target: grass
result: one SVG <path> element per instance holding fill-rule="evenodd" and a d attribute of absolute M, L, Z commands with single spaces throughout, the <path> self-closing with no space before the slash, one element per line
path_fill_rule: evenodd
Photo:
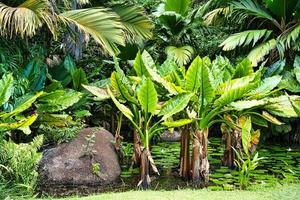
<path fill-rule="evenodd" d="M 263 200 L 291 200 L 300 199 L 300 184 L 292 184 L 290 185 L 277 186 L 273 188 L 263 189 L 256 188 L 255 190 L 247 191 L 242 191 L 238 190 L 232 191 L 211 191 L 207 189 L 199 190 L 187 190 L 165 191 L 131 191 L 119 193 L 108 193 L 97 195 L 90 196 L 86 197 L 71 197 L 59 199 L 52 199 L 55 200 L 112 200 L 200 200 L 198 199 L 205 200 Z M 40 200 L 46 200 L 45 198 Z"/>

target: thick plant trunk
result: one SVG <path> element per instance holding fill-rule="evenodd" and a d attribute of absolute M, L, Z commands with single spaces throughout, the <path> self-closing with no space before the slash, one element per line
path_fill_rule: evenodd
<path fill-rule="evenodd" d="M 223 165 L 232 168 L 234 167 L 234 162 L 235 156 L 232 146 L 233 148 L 233 140 L 231 131 L 226 127 L 224 127 L 222 133 L 223 131 L 223 135 L 222 139 L 225 144 L 225 149 L 223 157 L 221 158 L 222 164 Z"/>
<path fill-rule="evenodd" d="M 190 140 L 190 136 L 189 127 L 188 125 L 184 127 L 181 134 L 181 141 L 180 158 L 180 176 L 185 179 L 189 179 L 190 177 Z"/>
<path fill-rule="evenodd" d="M 193 141 L 192 162 L 192 180 L 196 186 L 208 186 L 209 178 L 209 164 L 207 155 L 208 155 L 207 149 L 208 143 L 208 129 L 206 129 L 202 131 L 196 129 Z"/>
<path fill-rule="evenodd" d="M 134 146 L 134 150 L 132 158 L 133 163 L 137 165 L 139 165 L 141 160 L 141 156 L 142 152 L 141 147 L 141 141 L 137 131 L 134 128 L 133 134 Z"/>
<path fill-rule="evenodd" d="M 138 186 L 142 188 L 142 189 L 146 189 L 150 188 L 151 181 L 149 172 L 150 168 L 150 164 L 149 157 L 150 154 L 148 148 L 144 148 L 142 151 L 141 155 L 140 164 L 140 180 L 138 184 Z"/>

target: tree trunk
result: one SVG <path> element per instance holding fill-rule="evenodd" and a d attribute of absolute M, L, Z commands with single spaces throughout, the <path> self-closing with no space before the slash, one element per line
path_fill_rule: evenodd
<path fill-rule="evenodd" d="M 207 155 L 208 135 L 208 128 L 202 131 L 198 130 L 195 131 L 195 135 L 193 141 L 192 162 L 192 180 L 196 186 L 208 186 L 209 176 L 209 164 Z"/>
<path fill-rule="evenodd" d="M 234 163 L 235 155 L 232 147 L 233 147 L 234 144 L 233 143 L 232 133 L 231 132 L 225 124 L 223 128 L 222 126 L 222 131 L 223 135 L 222 139 L 225 144 L 225 149 L 223 157 L 221 159 L 222 165 L 226 166 L 230 168 L 233 168 L 235 166 Z"/>
<path fill-rule="evenodd" d="M 150 154 L 148 148 L 144 148 L 142 151 L 141 155 L 140 164 L 140 180 L 138 184 L 138 187 L 141 187 L 142 189 L 146 189 L 150 188 L 151 181 L 149 171 L 150 165 L 149 156 Z"/>
<path fill-rule="evenodd" d="M 134 128 L 133 134 L 134 146 L 134 150 L 132 158 L 133 163 L 137 165 L 141 164 L 140 163 L 142 151 L 141 148 L 141 141 L 137 131 Z"/>
<path fill-rule="evenodd" d="M 180 158 L 180 176 L 185 179 L 189 179 L 190 177 L 190 170 L 191 172 L 190 165 L 190 136 L 189 127 L 187 124 L 183 129 L 181 135 L 181 141 Z"/>

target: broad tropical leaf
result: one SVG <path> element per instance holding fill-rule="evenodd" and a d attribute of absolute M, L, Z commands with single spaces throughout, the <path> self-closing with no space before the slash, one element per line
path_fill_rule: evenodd
<path fill-rule="evenodd" d="M 161 124 L 168 127 L 168 128 L 172 128 L 179 127 L 192 123 L 192 120 L 190 119 L 180 119 L 182 120 L 172 121 L 166 121 Z"/>
<path fill-rule="evenodd" d="M 194 52 L 193 48 L 190 46 L 174 47 L 176 46 L 170 46 L 166 47 L 166 53 L 170 59 L 171 58 L 174 59 L 177 64 L 177 65 L 182 66 L 188 64 L 192 59 Z"/>
<path fill-rule="evenodd" d="M 282 77 L 278 75 L 277 76 L 273 76 L 265 79 L 263 80 L 259 87 L 254 90 L 253 90 L 248 94 L 254 98 L 262 97 L 270 92 L 275 88 L 276 88 L 282 79 Z"/>
<path fill-rule="evenodd" d="M 253 74 L 252 76 L 248 76 L 241 78 L 228 81 L 221 85 L 218 91 L 218 94 L 221 94 L 220 98 L 215 101 L 215 104 L 221 106 L 227 105 L 228 104 L 242 97 L 252 89 L 253 89 L 254 85 L 250 83 L 254 80 L 255 76 Z"/>
<path fill-rule="evenodd" d="M 251 128 L 252 130 L 251 118 L 249 117 L 243 117 L 239 118 L 239 125 L 241 126 L 242 130 L 242 144 L 244 152 L 248 155 L 249 152 L 248 149 L 250 147 L 251 143 L 250 144 L 251 140 Z"/>
<path fill-rule="evenodd" d="M 262 30 L 250 30 L 242 32 L 236 33 L 227 38 L 220 46 L 225 51 L 233 50 L 234 49 L 239 46 L 245 46 L 250 44 L 251 42 L 253 47 L 260 39 L 266 40 L 269 37 L 272 32 L 272 31 L 265 29 Z"/>
<path fill-rule="evenodd" d="M 233 78 L 240 78 L 245 76 L 252 75 L 254 72 L 252 64 L 250 60 L 246 58 L 247 59 L 245 59 L 236 66 L 236 68 Z"/>
<path fill-rule="evenodd" d="M 107 92 L 107 91 L 101 88 L 93 86 L 86 85 L 82 85 L 84 88 L 97 97 L 97 101 L 98 100 L 102 101 L 101 100 L 109 99 L 110 97 Z"/>
<path fill-rule="evenodd" d="M 14 130 L 18 129 L 23 131 L 25 134 L 29 135 L 31 132 L 29 127 L 35 122 L 38 116 L 39 115 L 35 114 L 33 115 L 28 117 L 20 120 L 21 121 L 10 123 L 1 123 L 0 121 L 0 132 L 3 131 L 7 131 Z"/>
<path fill-rule="evenodd" d="M 191 0 L 166 0 L 165 3 L 165 11 L 173 11 L 183 16 L 185 16 L 187 14 L 189 7 L 192 2 Z"/>
<path fill-rule="evenodd" d="M 264 119 L 265 119 L 270 122 L 277 125 L 282 125 L 285 124 L 279 121 L 279 120 L 267 112 L 265 111 L 263 111 L 262 115 Z"/>
<path fill-rule="evenodd" d="M 108 87 L 108 93 L 116 106 L 131 122 L 133 119 L 133 114 L 129 108 L 119 102 L 114 96 L 110 89 Z"/>
<path fill-rule="evenodd" d="M 164 120 L 181 111 L 187 106 L 190 100 L 194 94 L 192 93 L 185 93 L 177 95 L 176 96 L 166 102 L 163 106 L 159 114 L 158 114 L 159 116 L 163 116 L 163 120 Z"/>
<path fill-rule="evenodd" d="M 99 43 L 105 51 L 106 51 L 111 55 L 115 55 L 119 53 L 119 49 L 118 49 L 117 45 L 123 45 L 125 44 L 123 28 L 118 15 L 112 12 L 107 9 L 99 8 L 94 9 L 81 9 L 69 11 L 59 14 L 58 16 L 61 21 L 68 26 L 72 24 L 76 25 L 82 32 L 93 37 L 97 43 Z"/>
<path fill-rule="evenodd" d="M 139 51 L 136 56 L 134 62 L 133 66 L 135 71 L 137 75 L 137 76 L 142 77 L 142 76 L 149 77 L 149 74 L 147 70 L 143 61 L 143 59 L 140 51 Z"/>
<path fill-rule="evenodd" d="M 18 100 L 18 101 L 13 111 L 6 113 L 1 116 L 4 119 L 8 119 L 6 118 L 12 117 L 21 113 L 31 107 L 34 102 L 44 94 L 44 92 L 40 92 L 36 94 L 35 95 L 31 94 L 25 96 Z"/>
<path fill-rule="evenodd" d="M 52 114 L 46 113 L 39 115 L 39 117 L 37 123 L 42 124 L 47 124 L 47 126 L 62 127 L 66 127 L 71 124 L 75 122 L 72 120 L 72 116 L 64 114 Z"/>
<path fill-rule="evenodd" d="M 300 97 L 296 96 L 290 96 L 285 95 L 277 97 L 273 98 L 270 98 L 268 102 L 264 108 L 265 109 L 272 114 L 276 115 L 277 116 L 290 118 L 293 117 L 298 117 L 298 115 L 296 111 L 295 110 L 293 104 L 295 105 L 300 105 Z"/>
<path fill-rule="evenodd" d="M 40 98 L 38 104 L 37 103 L 38 111 L 39 112 L 44 112 L 53 113 L 64 110 L 70 107 L 79 101 L 82 96 L 82 93 L 71 90 L 67 91 L 63 90 L 59 90 L 44 95 Z"/>
<path fill-rule="evenodd" d="M 148 78 L 142 82 L 139 89 L 138 88 L 137 96 L 142 108 L 145 112 L 146 113 L 150 113 L 154 114 L 155 110 L 156 110 L 156 106 L 158 102 L 157 92 L 156 91 L 153 82 Z"/>
<path fill-rule="evenodd" d="M 12 74 L 7 74 L 9 75 L 4 75 L 0 81 L 0 106 L 1 106 L 8 101 L 11 95 L 12 95 L 13 89 L 13 79 Z"/>

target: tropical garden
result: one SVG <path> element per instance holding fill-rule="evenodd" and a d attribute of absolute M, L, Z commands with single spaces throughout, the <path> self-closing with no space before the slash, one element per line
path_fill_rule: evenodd
<path fill-rule="evenodd" d="M 95 0 L 0 0 L 0 199 L 54 199 L 59 198 L 76 199 L 115 199 L 298 199 L 300 192 L 300 0 Z"/>

